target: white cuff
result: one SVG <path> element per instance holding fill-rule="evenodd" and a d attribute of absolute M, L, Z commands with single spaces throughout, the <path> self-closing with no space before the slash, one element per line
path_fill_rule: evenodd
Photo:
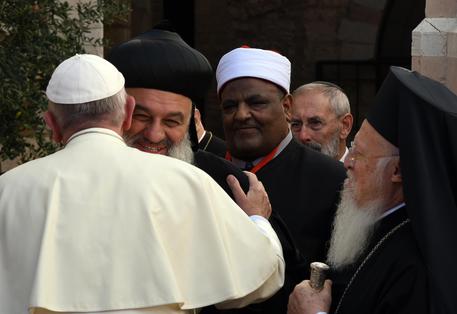
<path fill-rule="evenodd" d="M 281 244 L 278 238 L 276 233 L 272 227 L 269 221 L 265 217 L 258 215 L 251 215 L 253 216 L 249 216 L 249 217 L 256 225 L 261 232 L 271 241 L 274 246 L 276 250 L 276 251 L 281 253 L 280 255 L 282 256 L 282 249 Z"/>

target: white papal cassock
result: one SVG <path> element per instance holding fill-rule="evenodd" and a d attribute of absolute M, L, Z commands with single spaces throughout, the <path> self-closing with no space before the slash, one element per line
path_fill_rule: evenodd
<path fill-rule="evenodd" d="M 267 221 L 262 222 L 263 233 L 208 175 L 193 166 L 165 156 L 148 154 L 127 146 L 115 132 L 99 128 L 91 128 L 74 134 L 64 149 L 54 154 L 25 164 L 9 171 L 0 177 L 0 312 L 10 314 L 65 312 L 90 312 L 124 310 L 116 313 L 132 313 L 131 309 L 143 309 L 142 313 L 181 313 L 210 304 L 217 304 L 221 307 L 237 307 L 269 297 L 282 286 L 284 275 L 284 265 L 280 244 Z"/>

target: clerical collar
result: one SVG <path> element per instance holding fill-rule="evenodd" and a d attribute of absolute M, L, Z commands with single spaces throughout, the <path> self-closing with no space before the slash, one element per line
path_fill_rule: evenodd
<path fill-rule="evenodd" d="M 253 161 L 249 162 L 235 158 L 228 153 L 226 155 L 226 159 L 227 159 L 233 162 L 238 168 L 242 169 L 246 169 L 246 165 L 251 164 L 254 168 L 262 162 L 266 162 L 261 166 L 263 166 L 280 154 L 284 149 L 290 142 L 292 139 L 292 134 L 290 130 L 286 136 L 279 144 L 274 150 L 265 156 L 262 156 L 258 158 Z"/>
<path fill-rule="evenodd" d="M 200 143 L 205 136 L 206 134 L 206 130 L 204 130 L 201 136 L 201 137 L 198 138 L 198 142 Z"/>
<path fill-rule="evenodd" d="M 103 128 L 97 128 L 93 127 L 95 128 L 90 128 L 79 131 L 71 135 L 69 139 L 68 139 L 65 144 L 66 146 L 69 142 L 78 137 L 86 134 L 95 133 L 107 135 L 114 137 L 124 142 L 123 138 L 117 133 L 114 131 L 109 129 Z"/>
<path fill-rule="evenodd" d="M 404 202 L 388 210 L 381 215 L 378 220 L 380 220 L 391 214 L 399 209 L 404 206 L 405 206 L 405 203 Z"/>
<path fill-rule="evenodd" d="M 345 148 L 345 152 L 341 158 L 340 157 L 339 161 L 344 163 L 344 161 L 346 157 L 349 152 L 348 148 L 346 146 Z"/>

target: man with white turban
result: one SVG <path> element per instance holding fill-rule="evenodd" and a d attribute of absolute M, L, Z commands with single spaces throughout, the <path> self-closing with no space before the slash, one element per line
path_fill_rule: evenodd
<path fill-rule="evenodd" d="M 345 173 L 343 166 L 331 158 L 308 148 L 293 139 L 288 122 L 292 98 L 289 93 L 290 83 L 291 63 L 287 58 L 274 51 L 245 47 L 232 50 L 224 55 L 219 62 L 216 73 L 218 95 L 221 103 L 224 129 L 228 151 L 226 158 L 241 168 L 248 169 L 255 174 L 264 185 L 271 202 L 274 216 L 284 221 L 293 242 L 297 245 L 299 252 L 294 251 L 283 243 L 284 254 L 286 263 L 286 281 L 283 289 L 267 302 L 250 308 L 253 312 L 258 311 L 265 313 L 284 313 L 287 308 L 288 296 L 295 284 L 307 276 L 309 262 L 324 260 L 326 252 L 326 243 L 330 237 L 332 219 Z"/>

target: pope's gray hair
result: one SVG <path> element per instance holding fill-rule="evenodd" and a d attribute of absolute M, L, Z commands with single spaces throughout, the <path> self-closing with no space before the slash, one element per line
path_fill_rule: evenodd
<path fill-rule="evenodd" d="M 123 87 L 120 91 L 112 96 L 98 100 L 76 104 L 60 104 L 49 101 L 48 108 L 55 116 L 60 127 L 64 129 L 77 124 L 91 122 L 104 121 L 110 123 L 115 126 L 121 125 L 125 115 L 125 107 L 127 96 L 125 89 Z"/>

